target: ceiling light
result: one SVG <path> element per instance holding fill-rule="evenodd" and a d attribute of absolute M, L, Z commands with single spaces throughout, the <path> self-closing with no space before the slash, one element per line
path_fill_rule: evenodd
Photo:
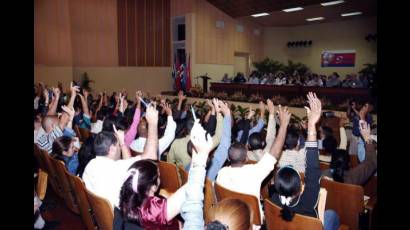
<path fill-rule="evenodd" d="M 349 13 L 341 14 L 342 17 L 351 16 L 360 15 L 363 13 L 361 12 L 353 12 Z"/>
<path fill-rule="evenodd" d="M 253 17 L 258 17 L 270 15 L 267 13 L 260 13 L 251 15 Z"/>
<path fill-rule="evenodd" d="M 302 10 L 304 9 L 301 7 L 297 7 L 293 8 L 284 9 L 281 11 L 288 12 L 292 12 Z"/>
<path fill-rule="evenodd" d="M 339 4 L 344 3 L 344 0 L 338 0 L 337 1 L 333 1 L 321 3 L 319 3 L 323 6 L 329 6 Z"/>
<path fill-rule="evenodd" d="M 307 21 L 315 21 L 322 20 L 325 18 L 323 17 L 318 17 L 314 18 L 309 18 L 305 20 Z"/>

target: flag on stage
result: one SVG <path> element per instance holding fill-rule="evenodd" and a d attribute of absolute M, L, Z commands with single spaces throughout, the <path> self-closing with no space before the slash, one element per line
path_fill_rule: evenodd
<path fill-rule="evenodd" d="M 191 88 L 191 75 L 190 70 L 191 72 L 190 60 L 190 56 L 188 53 L 188 62 L 186 67 L 186 71 L 185 78 L 186 78 L 185 82 L 186 92 L 189 92 Z"/>

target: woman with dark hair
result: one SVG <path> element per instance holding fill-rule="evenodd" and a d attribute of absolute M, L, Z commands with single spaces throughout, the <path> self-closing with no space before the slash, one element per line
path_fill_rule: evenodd
<path fill-rule="evenodd" d="M 319 217 L 323 217 L 324 230 L 331 229 L 337 229 L 340 224 L 336 213 L 331 210 L 327 210 L 323 213 L 319 213 L 317 212 L 319 196 L 321 171 L 319 165 L 319 155 L 317 145 L 317 141 L 316 124 L 320 118 L 322 105 L 320 101 L 314 94 L 310 93 L 308 95 L 309 108 L 305 107 L 307 109 L 308 125 L 308 132 L 307 141 L 305 142 L 306 150 L 306 160 L 305 183 L 303 186 L 301 180 L 299 173 L 291 166 L 285 166 L 279 169 L 275 176 L 274 182 L 275 181 L 273 194 L 271 196 L 272 202 L 282 208 L 281 213 L 282 218 L 286 221 L 292 221 L 295 212 L 296 213 L 318 218 Z"/>
<path fill-rule="evenodd" d="M 64 162 L 67 169 L 72 175 L 77 175 L 77 170 L 79 163 L 78 159 L 78 155 L 75 150 L 79 147 L 79 143 L 77 138 L 74 138 L 65 136 L 61 136 L 54 140 L 52 147 L 52 152 L 50 156 L 56 159 L 60 160 Z"/>
<path fill-rule="evenodd" d="M 142 227 L 144 229 L 180 229 L 178 221 L 175 217 L 180 213 L 184 202 L 189 201 L 190 195 L 198 196 L 198 194 L 194 194 L 190 192 L 190 188 L 204 183 L 205 171 L 205 167 L 209 152 L 212 148 L 212 138 L 201 126 L 197 119 L 190 133 L 190 139 L 194 146 L 191 168 L 191 172 L 187 184 L 183 186 L 173 194 L 167 198 L 156 195 L 159 189 L 160 181 L 158 165 L 155 161 L 149 160 L 140 160 L 131 165 L 128 171 L 128 175 L 121 189 L 120 196 L 119 209 L 115 207 L 114 216 L 114 230 L 125 229 L 137 229 Z M 195 208 L 196 211 L 202 211 L 202 208 Z M 192 178 L 191 173 L 196 175 Z M 204 226 L 203 221 L 200 225 Z"/>
<path fill-rule="evenodd" d="M 369 125 L 362 120 L 363 125 L 360 125 L 360 131 L 361 135 L 365 141 L 365 150 L 366 155 L 365 160 L 355 167 L 350 169 L 349 164 L 350 157 L 347 151 L 342 149 L 337 150 L 333 153 L 330 165 L 330 169 L 325 171 L 323 174 L 327 177 L 331 178 L 335 181 L 343 183 L 346 183 L 358 185 L 362 185 L 374 174 L 377 169 L 377 156 L 374 143 L 371 137 L 371 130 Z"/>
<path fill-rule="evenodd" d="M 333 130 L 329 127 L 327 126 L 323 126 L 321 127 L 320 128 L 320 138 L 318 141 L 318 147 L 320 150 L 323 149 L 327 152 L 330 153 L 334 152 L 337 148 L 337 143 L 336 139 L 333 134 Z"/>

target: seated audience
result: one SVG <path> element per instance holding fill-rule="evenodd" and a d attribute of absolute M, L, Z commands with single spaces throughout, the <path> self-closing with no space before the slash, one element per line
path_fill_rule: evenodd
<path fill-rule="evenodd" d="M 232 165 L 222 168 L 219 172 L 216 181 L 218 184 L 230 190 L 255 196 L 260 201 L 260 191 L 261 185 L 266 176 L 273 170 L 282 150 L 286 134 L 288 124 L 291 116 L 287 108 L 282 109 L 280 105 L 278 109 L 279 113 L 280 126 L 277 137 L 275 139 L 269 152 L 266 152 L 256 164 L 246 164 L 247 159 L 247 150 L 245 144 L 235 143 L 229 149 L 229 160 Z M 261 218 L 263 212 L 260 205 Z"/>
<path fill-rule="evenodd" d="M 247 81 L 244 75 L 242 74 L 244 73 L 239 73 L 239 71 L 233 80 L 234 83 L 246 83 Z"/>
<path fill-rule="evenodd" d="M 248 149 L 247 156 L 248 160 L 259 161 L 262 157 L 264 153 L 269 151 L 272 145 L 275 138 L 276 132 L 276 124 L 274 110 L 274 106 L 271 100 L 269 99 L 268 98 L 267 103 L 269 114 L 269 118 L 266 137 L 264 141 L 262 138 L 262 134 L 260 132 L 256 132 L 251 134 L 248 139 Z"/>
<path fill-rule="evenodd" d="M 315 94 L 309 93 L 308 96 L 309 108 L 307 108 L 308 126 L 308 135 L 306 145 L 306 161 L 305 184 L 303 187 L 299 173 L 292 166 L 286 166 L 279 169 L 275 176 L 274 190 L 271 195 L 272 202 L 282 208 L 281 213 L 282 218 L 286 221 L 292 221 L 295 212 L 296 213 L 318 218 L 322 215 L 324 228 L 337 230 L 340 224 L 337 214 L 332 210 L 327 210 L 323 213 L 318 214 L 317 210 L 319 196 L 321 171 L 319 165 L 319 156 L 316 138 L 316 124 L 320 118 L 321 114 L 321 103 Z"/>
<path fill-rule="evenodd" d="M 325 170 L 324 175 L 338 182 L 359 185 L 364 185 L 367 180 L 376 172 L 377 168 L 377 156 L 375 146 L 372 139 L 370 126 L 366 122 L 362 120 L 363 126 L 360 127 L 360 131 L 362 136 L 365 141 L 365 152 L 366 156 L 363 162 L 362 162 L 353 168 L 349 168 L 349 163 L 350 159 L 349 155 L 345 149 L 336 150 L 332 157 L 329 170 Z"/>
<path fill-rule="evenodd" d="M 251 84 L 259 84 L 259 79 L 254 72 L 250 77 L 248 83 Z"/>
<path fill-rule="evenodd" d="M 202 198 L 203 194 L 199 192 L 204 183 L 205 171 L 205 166 L 209 153 L 213 147 L 212 139 L 201 126 L 198 119 L 196 119 L 190 134 L 190 140 L 194 146 L 191 166 L 192 174 L 190 172 L 188 183 L 177 190 L 177 191 L 167 198 L 155 195 L 159 188 L 160 182 L 159 171 L 157 163 L 151 160 L 143 160 L 133 163 L 129 168 L 127 174 L 120 177 L 125 179 L 121 189 L 119 207 L 115 213 L 114 222 L 114 230 L 124 229 L 124 224 L 129 224 L 130 229 L 136 225 L 146 229 L 179 229 L 179 225 L 178 221 L 175 217 L 180 213 L 183 205 L 191 205 L 198 211 L 202 212 L 202 205 L 194 202 L 189 203 L 199 195 Z M 201 215 L 200 225 L 204 226 Z M 189 218 L 188 218 L 189 221 L 195 221 Z M 190 217 L 189 212 L 186 217 Z M 156 151 L 156 145 L 153 150 Z"/>
<path fill-rule="evenodd" d="M 192 128 L 194 123 L 193 119 L 188 119 L 185 123 L 185 128 L 187 135 L 184 137 L 175 139 L 171 146 L 167 156 L 167 162 L 174 163 L 179 166 L 185 167 L 191 162 L 191 158 L 187 151 L 187 145 L 190 138 L 189 134 Z M 223 118 L 219 111 L 219 106 L 216 105 L 216 100 L 213 101 L 217 116 L 217 124 L 215 134 L 212 138 L 213 140 L 213 150 L 220 142 L 223 129 Z"/>
<path fill-rule="evenodd" d="M 157 148 L 158 142 L 157 133 L 158 111 L 152 105 L 151 107 L 147 108 L 146 117 L 148 124 L 148 134 L 147 143 L 142 154 L 134 157 L 132 157 L 127 146 L 125 145 L 124 134 L 124 130 L 118 130 L 114 127 L 114 132 L 102 131 L 96 137 L 94 143 L 94 150 L 96 157 L 89 162 L 85 168 L 83 175 L 83 179 L 86 186 L 89 190 L 97 195 L 107 199 L 111 204 L 113 208 L 118 207 L 120 190 L 122 183 L 118 178 L 123 178 L 127 171 L 130 165 L 139 160 L 144 159 L 148 159 L 157 160 Z"/>

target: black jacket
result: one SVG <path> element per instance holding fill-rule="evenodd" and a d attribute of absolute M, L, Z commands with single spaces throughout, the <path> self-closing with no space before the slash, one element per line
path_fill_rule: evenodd
<path fill-rule="evenodd" d="M 318 218 L 317 212 L 316 210 L 318 201 L 318 197 L 320 189 L 320 184 L 321 172 L 319 162 L 319 154 L 317 146 L 317 141 L 313 142 L 306 142 L 306 160 L 305 183 L 305 187 L 303 192 L 299 198 L 294 198 L 290 204 L 290 209 L 296 213 L 309 216 Z M 274 191 L 271 197 L 272 202 L 280 207 L 282 207 L 279 194 Z"/>

